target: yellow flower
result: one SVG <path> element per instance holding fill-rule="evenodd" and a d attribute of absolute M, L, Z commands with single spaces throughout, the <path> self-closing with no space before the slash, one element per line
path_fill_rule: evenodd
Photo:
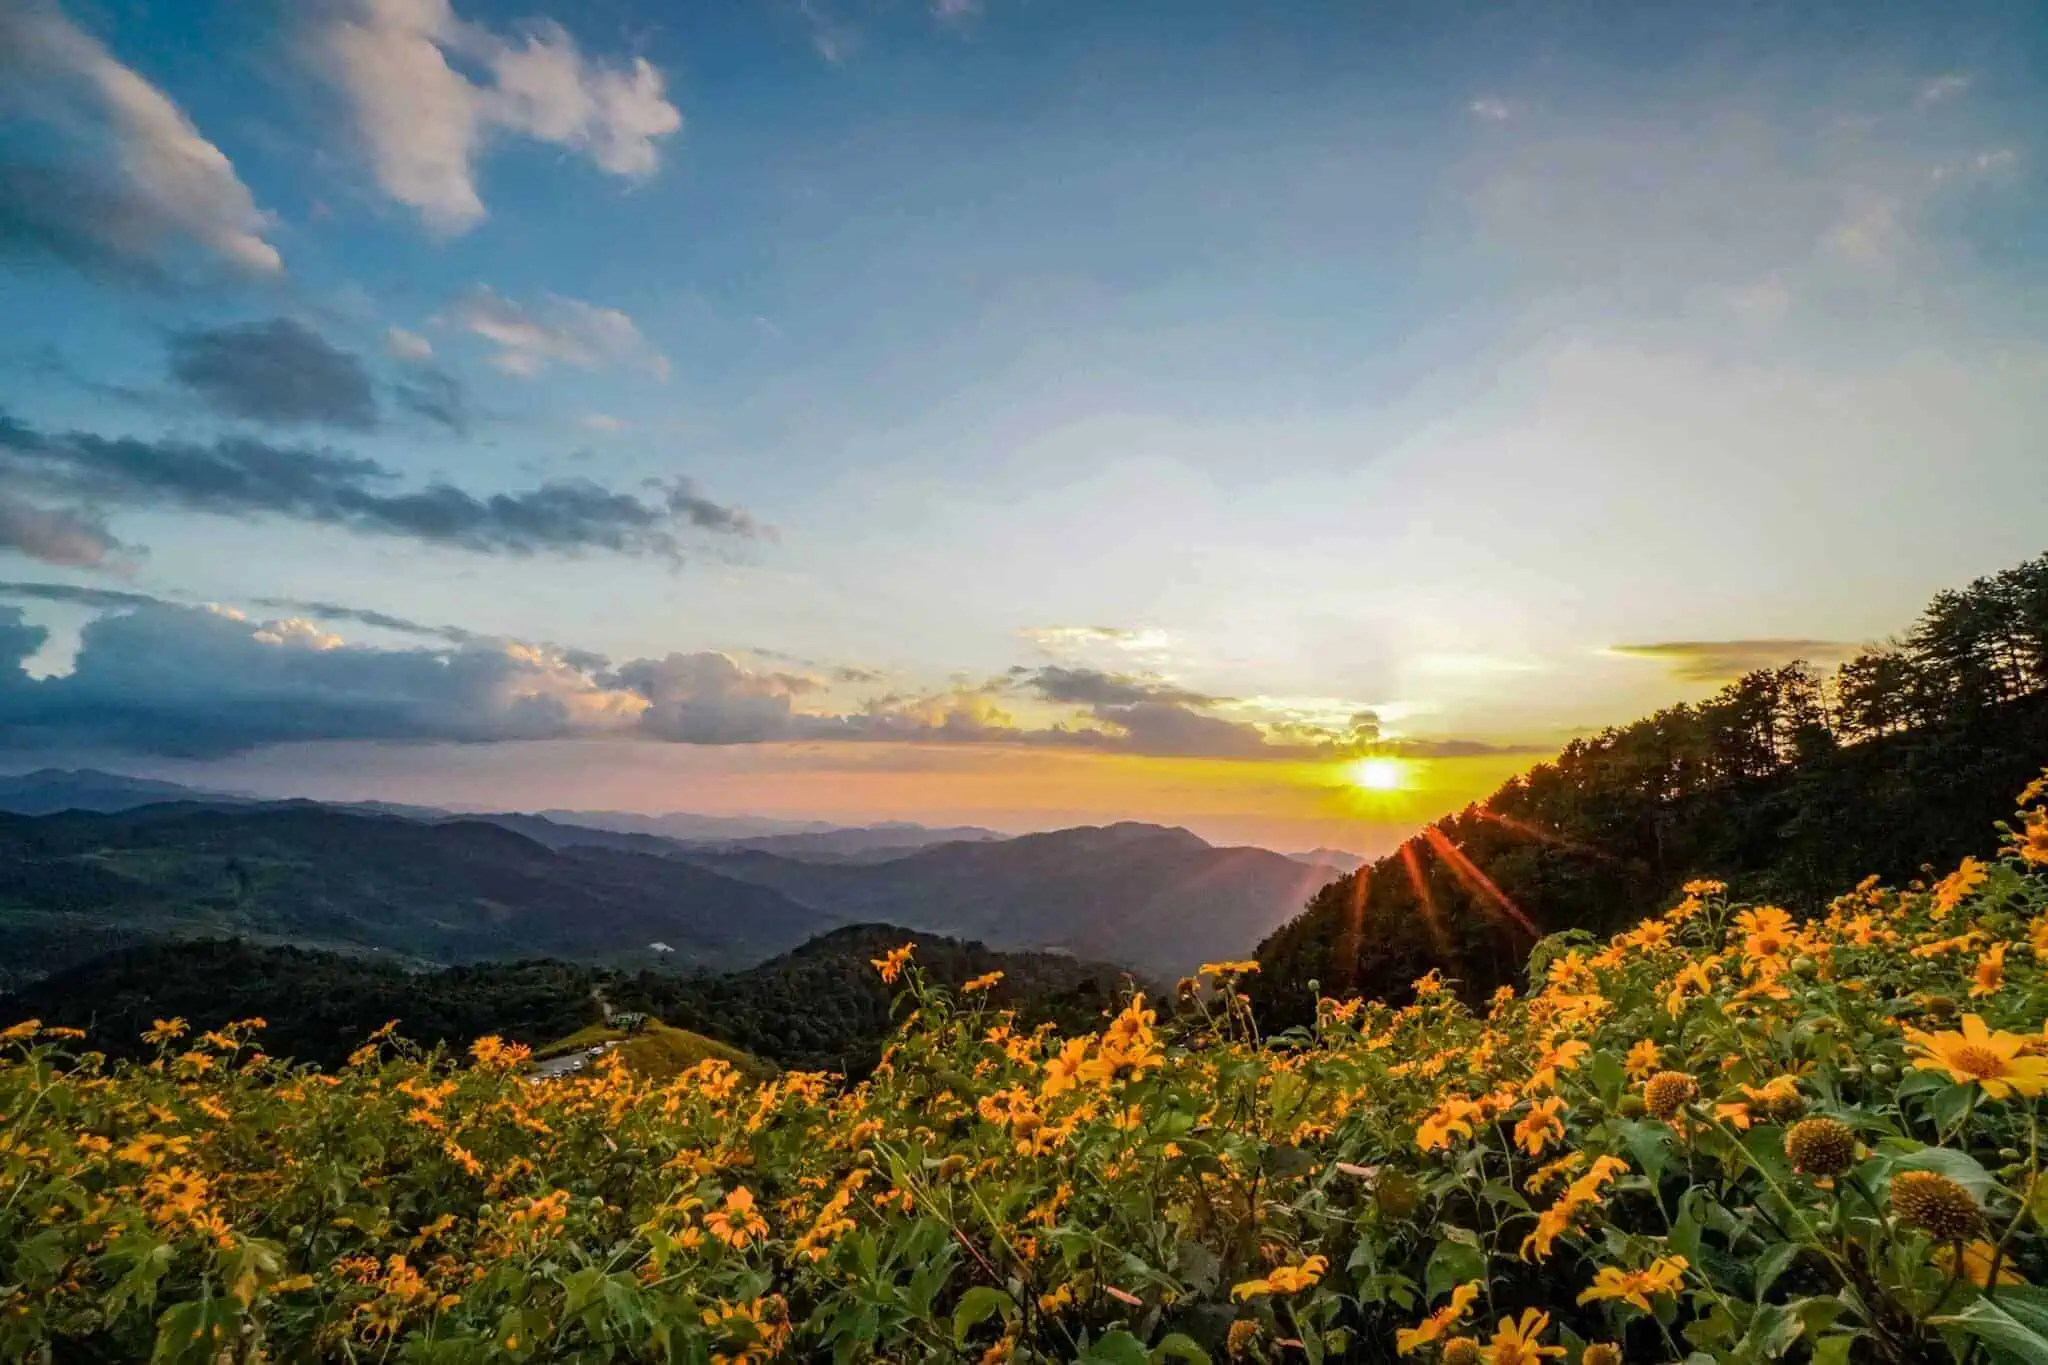
<path fill-rule="evenodd" d="M 1741 912 L 1737 917 L 1737 925 L 1745 934 L 1743 951 L 1746 962 L 1757 964 L 1778 958 L 1793 945 L 1794 937 L 1791 917 L 1787 911 L 1775 906 L 1763 906 Z"/>
<path fill-rule="evenodd" d="M 1398 1331 L 1396 1344 L 1399 1354 L 1410 1354 L 1422 1346 L 1442 1339 L 1464 1316 L 1480 1293 L 1481 1281 L 1474 1280 L 1455 1286 L 1449 1303 L 1431 1314 L 1413 1328 Z"/>
<path fill-rule="evenodd" d="M 142 1036 L 144 1041 L 154 1044 L 164 1044 L 182 1037 L 188 1030 L 188 1025 L 181 1016 L 167 1020 L 159 1018 L 154 1020 L 152 1028 L 144 1032 Z"/>
<path fill-rule="evenodd" d="M 1328 1267 L 1327 1257 L 1313 1254 L 1297 1265 L 1276 1267 L 1266 1277 L 1239 1283 L 1233 1286 L 1232 1295 L 1236 1300 L 1263 1294 L 1294 1294 L 1315 1284 Z"/>
<path fill-rule="evenodd" d="M 1479 1107 L 1460 1095 L 1447 1097 L 1418 1127 L 1417 1146 L 1425 1152 L 1449 1146 L 1453 1133 L 1469 1138 L 1473 1135 L 1472 1119 L 1479 1114 Z"/>
<path fill-rule="evenodd" d="M 978 992 L 990 990 L 1004 978 L 1005 973 L 999 969 L 974 978 L 964 983 L 961 989 L 966 992 Z"/>
<path fill-rule="evenodd" d="M 2021 1055 L 2030 1040 L 2012 1033 L 1990 1031 L 1976 1013 L 1963 1016 L 1961 1031 L 1934 1034 L 1908 1029 L 1906 1035 L 1914 1055 L 1914 1069 L 1946 1072 L 1958 1083 L 1977 1083 L 1990 1098 L 2002 1099 L 2013 1093 L 2032 1098 L 2048 1088 L 2048 1058 Z"/>
<path fill-rule="evenodd" d="M 1198 975 L 1219 977 L 1240 975 L 1259 972 L 1262 968 L 1257 960 L 1242 960 L 1210 963 L 1203 963 L 1198 970 Z"/>
<path fill-rule="evenodd" d="M 1995 1246 L 1987 1241 L 1979 1239 L 1960 1244 L 1962 1273 L 1981 1288 L 1990 1286 L 1992 1261 L 1998 1260 L 1997 1283 L 2001 1285 L 2016 1285 L 2027 1283 L 2013 1268 L 2009 1257 L 1999 1257 Z M 1951 1243 L 1935 1247 L 1931 1255 L 1936 1266 L 1946 1273 L 1954 1273 L 1957 1265 L 1957 1244 Z"/>
<path fill-rule="evenodd" d="M 906 943 L 899 947 L 888 951 L 883 958 L 871 960 L 871 964 L 877 969 L 884 984 L 895 984 L 914 951 L 915 943 Z"/>
<path fill-rule="evenodd" d="M 2048 865 L 2048 810 L 2036 810 L 2029 814 L 2024 830 L 2015 835 L 2016 851 L 2023 861 L 2031 866 Z"/>
<path fill-rule="evenodd" d="M 1955 870 L 1942 879 L 1935 887 L 1929 916 L 1938 921 L 1944 919 L 1972 892 L 1986 880 L 1988 872 L 1984 864 L 1974 857 L 1965 857 Z"/>
<path fill-rule="evenodd" d="M 1565 1126 L 1559 1115 L 1564 1103 L 1561 1097 L 1552 1096 L 1535 1104 L 1514 1129 L 1514 1139 L 1531 1157 L 1540 1156 L 1553 1139 L 1562 1139 L 1565 1133 Z"/>
<path fill-rule="evenodd" d="M 741 1185 L 726 1195 L 722 1208 L 705 1215 L 705 1225 L 723 1244 L 742 1249 L 752 1241 L 766 1238 L 769 1228 L 756 1210 L 754 1197 L 747 1187 Z"/>
<path fill-rule="evenodd" d="M 1656 1043 L 1648 1039 L 1642 1039 L 1633 1044 L 1626 1055 L 1625 1068 L 1629 1079 L 1639 1081 L 1644 1080 L 1661 1068 L 1661 1050 Z"/>
<path fill-rule="evenodd" d="M 1566 1355 L 1564 1347 L 1539 1345 L 1538 1338 L 1549 1327 L 1550 1314 L 1534 1309 L 1526 1309 L 1518 1321 L 1505 1318 L 1500 1320 L 1497 1332 L 1481 1353 L 1485 1365 L 1538 1365 L 1544 1357 Z"/>
<path fill-rule="evenodd" d="M 2004 942 L 1994 944 L 1977 962 L 1969 995 L 1974 998 L 1996 994 L 2004 985 L 2004 958 L 2006 947 Z"/>
<path fill-rule="evenodd" d="M 1688 1261 L 1682 1256 L 1657 1259 L 1646 1269 L 1625 1271 L 1611 1266 L 1603 1266 L 1598 1271 L 1593 1285 L 1579 1295 L 1577 1302 L 1582 1305 L 1599 1300 L 1615 1300 L 1628 1302 L 1647 1312 L 1652 1310 L 1651 1297 L 1658 1294 L 1675 1294 L 1682 1285 Z"/>

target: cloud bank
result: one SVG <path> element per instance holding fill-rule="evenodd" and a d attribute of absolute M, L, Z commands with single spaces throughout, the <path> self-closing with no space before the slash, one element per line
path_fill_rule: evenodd
<path fill-rule="evenodd" d="M 83 432 L 44 432 L 0 411 L 0 483 L 80 508 L 167 508 L 220 515 L 275 517 L 486 553 L 573 554 L 599 550 L 680 561 L 688 529 L 737 538 L 760 538 L 766 531 L 747 511 L 712 501 L 690 480 L 649 481 L 651 500 L 582 480 L 550 481 L 528 491 L 476 494 L 446 483 L 401 488 L 396 472 L 369 458 L 318 447 L 281 445 L 235 436 L 206 443 L 167 438 L 111 438 Z M 87 512 L 76 511 L 70 538 L 30 528 L 16 535 L 14 546 L 50 563 L 82 562 L 95 526 Z"/>
<path fill-rule="evenodd" d="M 1717 641 L 1681 641 L 1611 646 L 1607 653 L 1665 664 L 1672 677 L 1688 682 L 1713 683 L 1732 681 L 1751 671 L 1778 667 L 1798 660 L 1822 666 L 1839 662 L 1854 655 L 1860 647 L 1848 642 L 1795 638 L 1764 638 Z"/>
<path fill-rule="evenodd" d="M 893 693 L 833 707 L 830 686 L 873 683 L 863 670 L 807 672 L 753 668 L 714 650 L 612 663 L 592 652 L 511 640 L 339 604 L 267 597 L 253 604 L 291 614 L 261 621 L 227 608 L 176 603 L 141 593 L 50 583 L 0 583 L 0 599 L 65 602 L 104 610 L 84 630 L 70 672 L 31 679 L 23 666 L 45 640 L 18 607 L 0 607 L 0 734 L 19 747 L 119 750 L 175 757 L 216 757 L 292 741 L 340 740 L 478 743 L 600 737 L 697 745 L 821 742 L 996 744 L 1154 756 L 1298 761 L 1346 757 L 1377 738 L 1368 726 L 1345 735 L 1275 732 L 1205 712 L 1217 699 L 1155 680 L 1061 668 L 1016 670 L 983 683 L 924 693 Z M 358 624 L 431 642 L 387 647 L 347 642 L 328 625 Z M 1023 723 L 1008 709 L 1013 701 L 1079 708 L 1050 721 Z"/>

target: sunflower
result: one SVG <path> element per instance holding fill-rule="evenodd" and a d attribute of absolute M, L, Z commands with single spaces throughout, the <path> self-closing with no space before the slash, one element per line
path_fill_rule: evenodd
<path fill-rule="evenodd" d="M 1485 1365 L 1538 1365 L 1546 1357 L 1566 1355 L 1564 1347 L 1540 1345 L 1537 1338 L 1549 1327 L 1550 1315 L 1534 1308 L 1524 1310 L 1519 1320 L 1501 1319 L 1496 1333 L 1481 1353 Z"/>
<path fill-rule="evenodd" d="M 1453 1289 L 1450 1302 L 1438 1309 L 1411 1329 L 1401 1329 L 1397 1334 L 1396 1346 L 1401 1355 L 1411 1354 L 1420 1347 L 1441 1339 L 1456 1326 L 1479 1295 L 1482 1282 L 1474 1280 L 1458 1285 Z"/>
<path fill-rule="evenodd" d="M 2048 1088 L 2048 1059 L 2021 1055 L 2029 1040 L 2019 1035 L 1989 1030 L 1979 1015 L 1965 1014 L 1960 1032 L 1932 1034 L 1916 1030 L 1907 1030 L 1915 1070 L 1945 1071 L 1958 1083 L 1977 1083 L 1990 1098 L 2002 1099 L 2013 1093 L 2032 1098 Z"/>
<path fill-rule="evenodd" d="M 1580 1294 L 1577 1301 L 1580 1305 L 1603 1300 L 1616 1300 L 1631 1303 L 1646 1312 L 1652 1311 L 1651 1297 L 1659 1294 L 1676 1293 L 1683 1283 L 1683 1274 L 1689 1263 L 1683 1256 L 1657 1259 L 1646 1269 L 1626 1271 L 1610 1266 L 1600 1267 L 1592 1286 Z"/>

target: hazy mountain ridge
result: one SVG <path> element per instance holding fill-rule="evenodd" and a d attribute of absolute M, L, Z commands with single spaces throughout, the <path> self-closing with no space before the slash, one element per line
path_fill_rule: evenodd
<path fill-rule="evenodd" d="M 710 970 L 740 969 L 839 925 L 867 921 L 1122 964 L 1169 980 L 1208 959 L 1239 956 L 1298 910 L 1331 872 L 1260 849 L 1216 849 L 1187 830 L 1132 823 L 815 861 L 745 847 L 713 852 L 648 835 L 610 832 L 598 847 L 573 828 L 535 816 L 446 816 L 432 820 L 310 802 L 166 802 L 109 812 L 74 810 L 39 816 L 0 814 L 0 990 L 111 949 L 157 940 L 223 935 L 435 965 L 545 957 L 579 962 Z"/>
<path fill-rule="evenodd" d="M 1335 872 L 1258 848 L 1216 848 L 1185 829 L 1127 822 L 1028 835 L 994 843 L 948 843 L 874 865 L 806 863 L 754 851 L 688 855 L 692 862 L 734 878 L 771 887 L 793 900 L 846 920 L 873 919 L 933 932 L 983 939 L 997 947 L 1055 949 L 1124 963 L 1166 979 L 1189 972 L 1202 961 L 1236 957 L 1294 915 Z"/>
<path fill-rule="evenodd" d="M 0 953 L 16 977 L 65 965 L 109 948 L 155 939 L 231 933 L 277 943 L 389 954 L 427 964 L 533 957 L 726 969 L 755 963 L 830 926 L 816 913 L 764 887 L 742 884 L 676 858 L 580 846 L 555 850 L 489 821 L 456 819 L 433 823 L 297 803 L 227 807 L 174 803 L 111 813 L 70 812 L 40 817 L 0 815 Z"/>

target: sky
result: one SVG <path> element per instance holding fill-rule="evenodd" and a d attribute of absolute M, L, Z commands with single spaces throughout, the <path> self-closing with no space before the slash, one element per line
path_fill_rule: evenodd
<path fill-rule="evenodd" d="M 1582 735 L 1796 657 L 1826 665 L 1905 626 L 1931 593 L 2040 553 L 2048 518 L 2048 16 L 2037 3 L 1675 5 L 1014 0 L 0 0 L 0 768 L 88 764 L 268 794 L 1043 828 L 1132 817 L 1185 825 L 1215 840 L 1373 852 Z"/>

